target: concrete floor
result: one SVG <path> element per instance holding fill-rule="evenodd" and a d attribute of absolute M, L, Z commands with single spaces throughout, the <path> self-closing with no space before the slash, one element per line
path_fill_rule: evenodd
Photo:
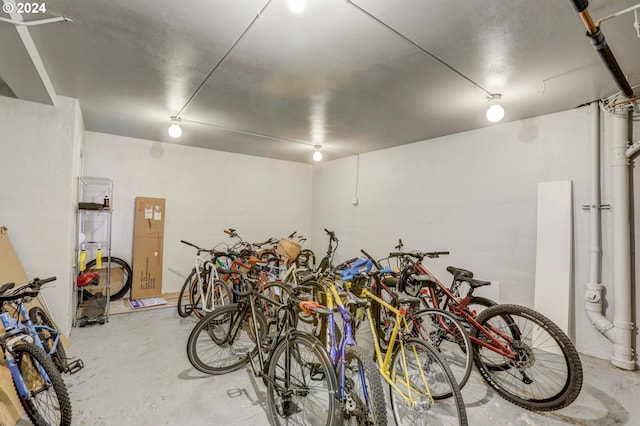
<path fill-rule="evenodd" d="M 72 329 L 68 355 L 82 358 L 86 368 L 73 375 L 64 375 L 73 405 L 73 424 L 86 426 L 115 425 L 266 425 L 265 389 L 261 381 L 255 379 L 249 368 L 221 376 L 208 376 L 192 368 L 186 356 L 186 341 L 196 319 L 178 317 L 175 308 L 165 308 L 150 311 L 113 315 L 107 324 Z M 584 385 L 578 398 L 571 406 L 555 412 L 537 413 L 524 410 L 504 400 L 486 386 L 475 369 L 468 383 L 462 391 L 470 424 L 475 426 L 530 425 L 640 425 L 640 371 L 631 372 L 615 369 L 608 361 L 581 355 L 584 371 Z"/>

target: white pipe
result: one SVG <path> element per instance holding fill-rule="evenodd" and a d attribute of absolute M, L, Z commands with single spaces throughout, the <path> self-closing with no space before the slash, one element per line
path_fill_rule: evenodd
<path fill-rule="evenodd" d="M 600 19 L 595 23 L 596 27 L 600 27 L 602 22 L 604 22 L 604 21 L 621 15 L 635 10 L 640 8 L 640 4 L 636 4 L 636 5 L 607 16 L 604 17 Z"/>
<path fill-rule="evenodd" d="M 628 147 L 626 151 L 626 156 L 629 160 L 630 159 L 639 151 L 640 151 L 640 140 L 638 140 Z"/>
<path fill-rule="evenodd" d="M 615 298 L 614 303 L 614 321 L 615 337 L 611 361 L 613 365 L 623 369 L 632 370 L 636 368 L 632 344 L 633 327 L 631 307 L 633 302 L 631 296 L 631 241 L 629 169 L 626 153 L 628 141 L 629 114 L 624 115 L 612 115 L 612 142 L 611 153 L 612 173 L 613 255 L 613 274 Z"/>
<path fill-rule="evenodd" d="M 74 22 L 70 19 L 65 17 L 59 16 L 61 17 L 48 18 L 36 20 L 28 21 L 22 21 L 4 18 L 0 16 L 0 22 L 4 22 L 20 26 L 34 26 L 53 23 L 60 22 Z"/>
<path fill-rule="evenodd" d="M 592 118 L 591 141 L 591 178 L 590 185 L 591 189 L 590 200 L 590 269 L 589 280 L 585 288 L 585 308 L 587 315 L 594 327 L 611 341 L 615 342 L 615 333 L 613 323 L 606 318 L 603 313 L 602 291 L 604 286 L 600 283 L 601 273 L 601 214 L 600 205 L 601 201 L 600 188 L 601 173 L 600 168 L 600 111 L 598 102 L 593 102 L 591 106 Z"/>

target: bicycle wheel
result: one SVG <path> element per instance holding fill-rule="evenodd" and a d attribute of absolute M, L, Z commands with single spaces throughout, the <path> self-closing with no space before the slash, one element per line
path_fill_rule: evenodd
<path fill-rule="evenodd" d="M 480 313 L 477 318 L 478 323 L 488 330 L 492 337 L 516 353 L 515 357 L 511 358 L 504 357 L 491 349 L 476 344 L 474 360 L 483 378 L 493 388 L 504 398 L 519 406 L 530 410 L 541 411 L 556 410 L 567 406 L 575 400 L 581 390 L 583 378 L 582 364 L 573 343 L 557 325 L 541 314 L 527 307 L 503 304 L 489 308 Z M 481 337 L 481 332 L 477 329 L 472 332 L 474 337 Z"/>
<path fill-rule="evenodd" d="M 297 268 L 305 268 L 314 271 L 315 267 L 316 259 L 315 254 L 312 250 L 308 249 L 303 249 L 296 258 L 295 260 Z"/>
<path fill-rule="evenodd" d="M 86 265 L 86 270 L 88 270 L 100 273 L 100 283 L 106 283 L 106 272 L 110 266 L 110 300 L 116 300 L 121 298 L 130 290 L 132 282 L 132 270 L 128 263 L 121 258 L 102 256 L 101 259 L 102 264 L 100 269 L 96 269 L 96 259 L 89 261 Z M 94 288 L 98 290 L 93 291 L 92 285 L 83 288 L 83 294 L 85 299 L 90 298 L 99 291 L 102 291 L 100 285 Z"/>
<path fill-rule="evenodd" d="M 424 309 L 412 314 L 413 319 L 408 322 L 413 326 L 412 332 L 417 337 L 434 346 L 449 365 L 461 390 L 466 383 L 473 367 L 473 348 L 468 334 L 461 322 L 450 312 L 436 309 Z"/>
<path fill-rule="evenodd" d="M 187 353 L 189 361 L 197 370 L 209 374 L 219 375 L 237 370 L 249 362 L 249 356 L 255 355 L 258 349 L 257 338 L 261 343 L 267 326 L 262 312 L 256 311 L 258 330 L 257 334 L 251 323 L 251 310 L 242 309 L 238 304 L 230 304 L 220 307 L 203 318 L 198 322 L 190 334 L 187 344 Z"/>
<path fill-rule="evenodd" d="M 72 409 L 67 390 L 59 372 L 49 357 L 42 349 L 31 343 L 23 343 L 15 346 L 12 351 L 28 392 L 30 396 L 26 397 L 18 393 L 20 401 L 33 425 L 54 425 L 67 426 L 71 425 Z M 40 373 L 41 367 L 49 378 L 48 382 Z"/>
<path fill-rule="evenodd" d="M 348 425 L 361 425 L 382 426 L 387 425 L 387 417 L 385 397 L 379 372 L 372 360 L 372 355 L 365 352 L 362 347 L 350 345 L 346 347 L 344 363 L 342 365 L 344 374 L 338 377 L 344 377 L 345 383 L 343 393 L 343 424 Z"/>
<path fill-rule="evenodd" d="M 268 414 L 272 425 L 298 424 L 309 425 L 335 425 L 339 408 L 336 396 L 338 391 L 334 368 L 326 352 L 318 340 L 308 334 L 293 331 L 291 335 L 286 336 L 276 345 L 270 358 L 267 372 L 268 376 L 267 385 Z"/>
<path fill-rule="evenodd" d="M 466 411 L 460 390 L 447 363 L 432 346 L 419 339 L 409 338 L 404 344 L 404 353 L 400 345 L 395 351 L 392 357 L 390 373 L 393 381 L 405 395 L 411 394 L 415 401 L 415 406 L 410 406 L 399 393 L 390 387 L 391 404 L 395 420 L 397 425 L 468 425 Z"/>
<path fill-rule="evenodd" d="M 388 348 L 389 341 L 396 322 L 396 314 L 390 311 L 384 306 L 373 301 L 373 309 L 374 315 L 377 311 L 378 320 L 377 323 L 378 327 L 377 338 L 381 349 L 384 353 Z M 380 291 L 380 298 L 392 306 L 397 306 L 396 296 L 392 292 L 391 290 L 383 286 Z"/>
<path fill-rule="evenodd" d="M 256 300 L 267 320 L 267 324 L 270 325 L 276 321 L 277 304 L 283 304 L 289 301 L 291 290 L 288 284 L 273 281 L 266 283 L 259 288 L 258 292 L 276 303 L 270 303 L 261 299 Z"/>
<path fill-rule="evenodd" d="M 483 297 L 479 296 L 472 296 L 467 306 L 470 312 L 475 314 L 475 318 L 483 311 L 493 306 L 497 305 L 498 303 L 488 298 Z"/>
<path fill-rule="evenodd" d="M 177 309 L 179 317 L 187 317 L 193 312 L 193 308 L 190 301 L 191 289 L 192 286 L 197 284 L 196 272 L 194 267 L 184 282 L 182 287 L 179 293 L 177 304 Z"/>
<path fill-rule="evenodd" d="M 220 280 L 216 280 L 211 283 L 210 274 L 206 273 L 202 280 L 202 289 L 200 290 L 197 280 L 190 288 L 190 300 L 193 311 L 198 318 L 202 318 L 219 306 L 229 305 L 231 303 L 232 295 L 226 282 Z"/>
<path fill-rule="evenodd" d="M 43 328 L 37 328 L 37 333 L 41 341 L 45 351 L 51 358 L 54 364 L 60 372 L 65 372 L 67 368 L 67 359 L 65 350 L 60 339 L 58 340 L 54 350 L 54 345 L 56 337 L 60 335 L 59 330 L 57 333 Z M 35 326 L 45 326 L 55 330 L 57 330 L 51 320 L 43 309 L 37 306 L 34 306 L 29 310 L 28 314 Z"/>

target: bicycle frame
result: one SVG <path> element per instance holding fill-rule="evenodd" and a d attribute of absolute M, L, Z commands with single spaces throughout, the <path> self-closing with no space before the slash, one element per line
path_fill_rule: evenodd
<path fill-rule="evenodd" d="M 32 334 L 33 323 L 27 318 L 26 324 L 31 323 L 31 326 L 22 323 L 7 312 L 3 312 L 0 316 L 0 319 L 6 331 L 4 335 L 0 338 L 0 342 L 2 345 L 6 363 L 14 379 L 18 393 L 23 398 L 30 399 L 31 395 L 13 355 L 12 350 L 13 347 L 23 341 L 29 343 L 33 343 L 43 349 L 42 344 L 37 334 Z M 52 384 L 48 375 L 40 364 L 38 364 L 38 372 L 48 386 Z"/>
<path fill-rule="evenodd" d="M 54 353 L 59 342 L 60 338 L 60 331 L 46 325 L 39 324 L 35 324 L 29 316 L 28 312 L 22 300 L 18 302 L 14 303 L 13 309 L 17 318 L 23 317 L 22 326 L 23 324 L 23 330 L 27 330 L 29 334 L 35 342 L 32 342 L 42 349 L 50 356 Z M 46 351 L 38 333 L 38 330 L 44 330 L 49 332 L 53 336 L 55 336 L 54 340 L 52 344 L 52 349 L 48 352 Z M 5 324 L 5 329 L 7 328 Z"/>
<path fill-rule="evenodd" d="M 475 316 L 467 307 L 471 299 L 473 292 L 471 288 L 464 298 L 460 299 L 455 296 L 451 290 L 444 285 L 423 265 L 421 261 L 413 262 L 413 267 L 416 272 L 427 275 L 430 279 L 444 295 L 441 302 L 438 296 L 435 286 L 430 286 L 422 288 L 420 294 L 421 299 L 428 301 L 427 305 L 431 304 L 435 307 L 442 309 L 446 307 L 455 315 L 461 318 L 475 328 L 483 336 L 483 340 L 471 335 L 469 336 L 472 343 L 490 350 L 510 359 L 512 359 L 518 354 L 510 346 L 506 346 L 499 341 L 494 335 L 500 336 L 505 341 L 511 343 L 512 337 L 506 335 L 498 330 L 490 324 L 483 326 L 476 321 Z"/>
<path fill-rule="evenodd" d="M 334 283 L 330 280 L 326 280 L 327 288 L 326 299 L 327 297 L 327 309 L 333 312 L 328 316 L 329 336 L 329 353 L 332 363 L 338 372 L 338 366 L 343 366 L 339 370 L 341 375 L 338 377 L 340 393 L 340 398 L 343 402 L 346 397 L 345 391 L 346 389 L 346 381 L 344 364 L 345 362 L 345 350 L 348 345 L 357 345 L 354 335 L 353 324 L 348 311 L 345 307 L 338 293 Z M 344 331 L 340 343 L 336 343 L 336 327 L 334 314 L 337 309 L 344 322 Z M 368 407 L 370 410 L 370 398 L 367 389 L 365 385 L 363 392 Z M 364 372 L 360 372 L 362 382 L 364 383 Z"/>
<path fill-rule="evenodd" d="M 362 291 L 361 296 L 376 303 L 378 303 L 394 314 L 396 318 L 387 349 L 383 356 L 378 340 L 376 327 L 374 322 L 371 304 L 367 307 L 367 316 L 373 337 L 374 348 L 381 376 L 411 407 L 415 408 L 417 404 L 411 391 L 410 381 L 407 372 L 407 361 L 403 339 L 404 333 L 410 333 L 410 329 L 403 310 L 394 307 L 365 288 Z M 405 374 L 405 378 L 400 378 L 396 376 L 392 377 L 390 370 L 391 358 L 393 354 L 396 342 L 398 342 Z M 425 390 L 420 390 L 414 389 L 417 397 L 423 395 L 428 397 L 430 405 L 434 405 L 434 400 L 429 389 L 425 374 L 419 362 L 417 362 L 422 379 L 425 384 Z M 406 394 L 395 383 L 401 380 L 405 380 L 403 384 L 409 390 Z M 403 330 L 402 335 L 400 332 L 401 326 Z M 417 353 L 413 352 L 414 355 L 417 359 Z"/>

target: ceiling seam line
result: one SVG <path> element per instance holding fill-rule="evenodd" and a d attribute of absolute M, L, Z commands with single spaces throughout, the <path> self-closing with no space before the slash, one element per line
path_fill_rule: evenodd
<path fill-rule="evenodd" d="M 414 46 L 424 53 L 461 77 L 470 83 L 490 97 L 494 96 L 494 94 L 487 90 L 471 79 L 441 59 L 422 47 L 412 40 L 366 10 L 353 2 L 349 0 L 345 1 L 350 4 L 382 25 Z"/>
<path fill-rule="evenodd" d="M 267 2 L 260 11 L 256 13 L 256 15 L 239 37 L 213 68 L 207 76 L 198 87 L 192 95 L 174 117 L 175 118 L 180 118 L 180 116 L 195 98 L 202 89 L 206 83 L 220 66 L 227 57 L 238 44 L 251 28 L 254 24 L 261 16 L 270 4 L 272 0 L 268 0 Z"/>
<path fill-rule="evenodd" d="M 202 125 L 216 128 L 232 132 L 269 139 L 277 141 L 281 141 L 295 143 L 302 145 L 314 147 L 314 143 L 285 138 L 279 137 L 247 131 L 228 127 L 194 120 L 182 119 L 183 122 Z M 345 150 L 327 149 L 324 147 L 322 148 L 328 152 L 347 153 L 357 155 L 357 153 Z"/>

